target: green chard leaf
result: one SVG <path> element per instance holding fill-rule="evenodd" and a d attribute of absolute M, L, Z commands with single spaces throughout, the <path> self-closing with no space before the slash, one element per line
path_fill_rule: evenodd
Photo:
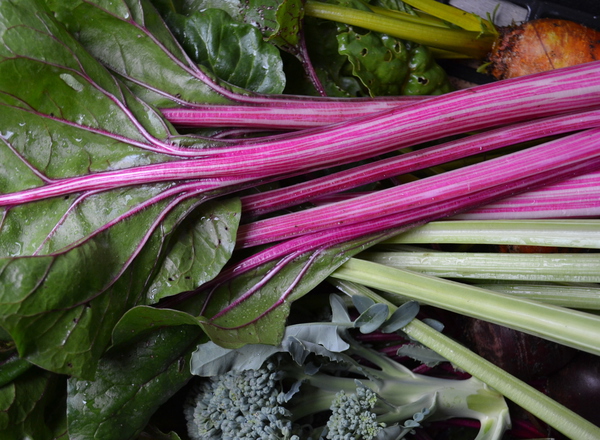
<path fill-rule="evenodd" d="M 222 200 L 209 201 L 201 205 L 188 217 L 177 231 L 148 289 L 146 297 L 147 304 L 153 304 L 166 297 L 194 289 L 212 279 L 218 274 L 230 258 L 235 247 L 237 230 L 241 214 L 241 205 L 239 199 L 230 198 Z"/>
<path fill-rule="evenodd" d="M 370 96 L 411 95 L 434 95 L 449 92 L 451 88 L 444 70 L 438 65 L 430 51 L 427 47 L 393 37 L 389 35 L 339 24 L 337 37 L 339 54 L 345 55 L 352 66 L 352 72 L 362 83 Z M 370 10 L 358 0 L 338 0 L 344 6 L 359 9 Z"/>
<path fill-rule="evenodd" d="M 174 269 L 168 265 L 186 256 L 177 244 L 169 245 L 169 240 L 179 224 L 203 199 L 182 195 L 177 183 L 165 183 L 77 194 L 1 208 L 3 220 L 0 226 L 0 326 L 9 333 L 21 357 L 50 371 L 88 378 L 93 377 L 97 361 L 110 343 L 112 328 L 126 310 L 138 304 L 145 304 L 174 293 L 161 290 L 160 279 L 172 277 L 186 279 L 182 271 L 199 269 L 194 264 Z M 173 132 L 157 112 L 130 93 L 53 18 L 40 0 L 0 2 L 0 116 L 3 120 L 0 147 L 0 193 L 8 193 L 45 186 L 59 179 L 173 160 L 172 156 L 155 151 L 169 145 Z M 212 249 L 203 263 L 216 265 L 188 276 L 199 282 L 219 271 L 231 248 L 231 236 L 214 234 L 207 239 L 221 239 L 222 247 Z M 223 218 L 228 217 L 229 208 L 215 210 Z M 239 211 L 234 202 L 231 208 L 234 219 Z M 152 284 L 154 290 L 148 298 L 144 294 Z M 218 225 L 203 222 L 209 229 Z M 183 240 L 199 241 L 198 237 Z"/>
<path fill-rule="evenodd" d="M 35 368 L 28 371 L 14 381 L 0 388 L 0 438 L 7 439 L 28 438 L 44 440 L 68 439 L 66 424 L 64 387 L 66 378 Z"/>
<path fill-rule="evenodd" d="M 365 95 L 364 87 L 358 78 L 353 75 L 351 67 L 346 56 L 339 54 L 337 39 L 338 29 L 336 24 L 332 22 L 305 17 L 304 24 L 304 32 L 307 50 L 310 55 L 310 61 L 325 90 L 327 96 L 336 97 L 355 97 Z M 299 75 L 302 70 L 297 68 L 289 67 L 286 72 L 289 79 L 286 92 L 290 93 L 311 95 L 316 93 L 314 86 L 307 78 Z"/>
<path fill-rule="evenodd" d="M 133 438 L 142 431 L 156 410 L 188 382 L 191 377 L 189 365 L 192 350 L 201 342 L 201 330 L 196 326 L 187 326 L 164 327 L 147 333 L 126 344 L 109 350 L 100 362 L 96 378 L 92 381 L 73 378 L 68 380 L 67 413 L 70 440 L 100 439 L 125 440 Z"/>
<path fill-rule="evenodd" d="M 302 27 L 303 11 L 302 4 L 302 0 L 245 0 L 242 4 L 244 20 L 260 29 L 266 39 L 283 48 L 291 48 L 298 45 L 300 40 L 300 31 Z"/>
<path fill-rule="evenodd" d="M 279 344 L 284 335 L 285 325 L 292 302 L 306 294 L 329 276 L 332 272 L 349 258 L 380 240 L 381 236 L 375 235 L 340 243 L 335 240 L 327 244 L 326 240 L 322 240 L 318 249 L 303 249 L 305 238 L 298 240 L 299 245 L 298 249 L 289 248 L 284 256 L 271 258 L 267 256 L 271 249 L 265 249 L 265 258 L 259 253 L 255 255 L 257 261 L 263 261 L 257 265 L 245 260 L 239 263 L 239 272 L 233 267 L 231 272 L 225 271 L 211 283 L 201 287 L 186 305 L 186 310 L 196 313 L 203 329 L 213 342 L 227 348 L 237 348 L 247 344 Z"/>
<path fill-rule="evenodd" d="M 285 82 L 281 57 L 277 48 L 263 40 L 262 34 L 254 26 L 236 21 L 226 11 L 212 8 L 186 15 L 172 13 L 166 14 L 166 21 L 183 47 L 196 63 L 203 65 L 219 78 L 237 86 L 259 93 L 279 94 L 284 90 Z"/>
<path fill-rule="evenodd" d="M 130 0 L 104 1 L 57 0 L 50 3 L 56 15 L 78 39 L 90 53 L 123 78 L 137 96 L 158 107 L 168 107 L 199 104 L 222 104 L 231 103 L 237 94 L 247 94 L 251 92 L 218 79 L 206 66 L 211 63 L 207 60 L 197 65 L 179 44 L 154 6 L 147 0 L 138 1 Z M 251 81 L 261 83 L 264 72 L 257 71 Z M 239 78 L 241 73 L 226 72 L 228 77 Z M 247 63 L 248 68 L 256 69 L 255 65 Z M 208 52 L 211 57 L 217 57 L 216 53 Z M 196 18 L 191 18 L 190 27 Z M 221 35 L 216 44 L 225 36 Z M 232 40 L 228 39 L 225 43 L 230 44 Z"/>

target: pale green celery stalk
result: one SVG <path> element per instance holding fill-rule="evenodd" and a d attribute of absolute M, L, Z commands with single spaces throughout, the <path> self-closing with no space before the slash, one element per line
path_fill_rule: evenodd
<path fill-rule="evenodd" d="M 600 220 L 593 219 L 585 220 L 490 220 L 436 221 L 395 236 L 384 242 L 390 244 L 413 244 L 426 243 L 449 244 L 484 244 L 544 246 L 600 249 Z"/>
<path fill-rule="evenodd" d="M 592 286 L 566 285 L 507 283 L 476 283 L 475 286 L 485 289 L 510 295 L 533 300 L 562 307 L 584 310 L 600 310 L 600 287 Z"/>
<path fill-rule="evenodd" d="M 431 47 L 464 54 L 474 58 L 483 59 L 490 50 L 497 35 L 491 33 L 476 31 L 470 31 L 462 29 L 445 28 L 434 25 L 416 23 L 411 19 L 410 21 L 371 12 L 308 0 L 304 6 L 305 15 L 313 17 L 347 24 L 378 32 Z"/>
<path fill-rule="evenodd" d="M 412 250 L 408 252 L 380 252 L 372 251 L 361 253 L 360 258 L 395 268 L 406 269 L 429 275 L 446 278 L 531 281 L 546 282 L 563 282 L 596 283 L 600 282 L 600 258 L 598 254 L 566 253 L 504 253 L 492 252 L 488 253 L 478 252 L 416 252 Z"/>
<path fill-rule="evenodd" d="M 588 421 L 524 382 L 520 380 L 451 339 L 419 320 L 415 319 L 402 329 L 407 335 L 438 353 L 456 366 L 479 379 L 502 394 L 507 398 L 559 431 L 569 438 L 580 440 L 600 440 L 600 428 L 594 425 Z M 388 304 L 392 313 L 398 304 L 403 302 L 402 297 L 397 301 L 390 302 L 364 286 L 361 281 L 354 282 L 338 275 L 349 269 L 342 266 L 339 272 L 331 282 L 342 291 L 350 295 L 360 295 L 368 297 L 377 302 Z M 351 272 L 357 270 L 350 267 Z"/>
<path fill-rule="evenodd" d="M 358 283 L 403 297 L 418 300 L 419 302 L 512 328 L 600 356 L 600 317 L 592 314 L 512 296 L 460 283 L 401 269 L 394 268 L 368 261 L 352 258 L 333 273 L 331 277 Z"/>

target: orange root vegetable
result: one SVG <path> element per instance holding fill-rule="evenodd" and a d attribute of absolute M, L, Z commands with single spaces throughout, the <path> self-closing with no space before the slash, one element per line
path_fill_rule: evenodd
<path fill-rule="evenodd" d="M 489 73 L 497 79 L 506 79 L 524 75 L 588 62 L 600 59 L 600 32 L 571 21 L 558 19 L 537 19 L 519 25 L 500 29 L 501 34 L 494 46 L 489 56 L 490 64 L 488 68 Z"/>

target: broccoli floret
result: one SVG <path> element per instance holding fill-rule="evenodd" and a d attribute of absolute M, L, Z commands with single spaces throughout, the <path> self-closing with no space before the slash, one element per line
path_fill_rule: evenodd
<path fill-rule="evenodd" d="M 280 346 L 247 345 L 237 349 L 227 349 L 210 342 L 200 345 L 192 357 L 192 371 L 207 379 L 187 411 L 189 433 L 193 440 L 233 439 L 246 440 L 348 440 L 401 439 L 430 418 L 440 420 L 456 417 L 478 419 L 482 424 L 476 440 L 499 440 L 510 423 L 506 403 L 502 396 L 474 377 L 464 380 L 453 380 L 419 375 L 387 356 L 355 340 L 347 330 L 352 324 L 345 309 L 332 306 L 335 325 L 313 323 L 288 326 Z"/>
<path fill-rule="evenodd" d="M 386 426 L 382 423 L 378 423 L 376 419 L 377 415 L 372 410 L 374 409 L 378 399 L 377 394 L 368 388 L 359 385 L 355 393 L 348 394 L 343 390 L 337 393 L 330 407 L 332 413 L 327 422 L 327 431 L 326 438 L 332 440 L 356 440 L 361 439 L 370 440 L 376 437 L 379 432 Z"/>
<path fill-rule="evenodd" d="M 279 404 L 283 394 L 278 389 L 275 369 L 273 363 L 268 363 L 265 367 L 258 370 L 230 371 L 222 375 L 213 377 L 203 383 L 186 412 L 190 437 L 195 440 L 230 440 L 278 439 L 300 440 L 297 436 L 291 434 L 290 412 Z"/>
<path fill-rule="evenodd" d="M 300 365 L 287 353 L 277 353 L 260 369 L 234 370 L 209 378 L 199 391 L 187 412 L 189 434 L 193 440 L 298 440 L 302 439 L 355 440 L 370 440 L 378 438 L 402 438 L 432 413 L 438 418 L 467 417 L 478 418 L 485 427 L 476 440 L 498 440 L 508 423 L 506 407 L 503 398 L 474 378 L 463 380 L 442 379 L 415 374 L 398 363 L 352 340 L 346 355 L 338 352 L 335 361 L 321 356 L 311 356 L 312 363 Z M 357 356 L 377 366 L 373 367 L 357 362 Z M 470 405 L 475 404 L 486 408 L 485 414 Z"/>

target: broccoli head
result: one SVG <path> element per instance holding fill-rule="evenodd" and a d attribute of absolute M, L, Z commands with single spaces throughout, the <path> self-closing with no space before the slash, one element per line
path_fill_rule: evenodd
<path fill-rule="evenodd" d="M 291 434 L 290 412 L 280 404 L 283 394 L 278 388 L 278 382 L 274 364 L 268 362 L 264 368 L 255 370 L 232 371 L 211 378 L 200 385 L 186 413 L 189 435 L 193 440 L 233 440 L 278 439 L 300 440 L 297 436 Z"/>

